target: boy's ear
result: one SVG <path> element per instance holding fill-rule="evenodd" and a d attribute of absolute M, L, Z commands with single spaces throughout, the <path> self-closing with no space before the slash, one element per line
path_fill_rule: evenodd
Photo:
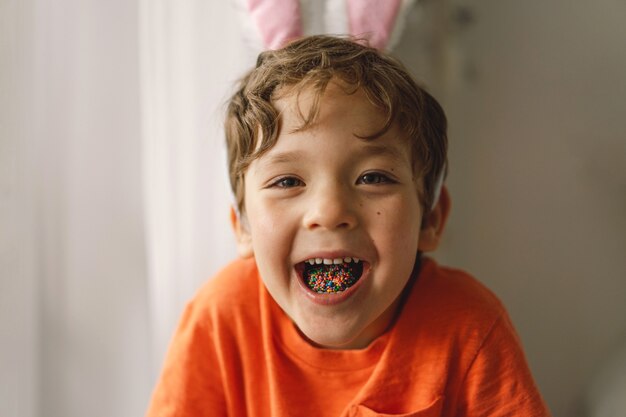
<path fill-rule="evenodd" d="M 231 224 L 236 237 L 237 249 L 238 253 L 241 258 L 247 258 L 252 257 L 253 253 L 251 237 L 246 227 L 243 223 L 234 206 L 231 206 L 230 213 Z"/>
<path fill-rule="evenodd" d="M 419 238 L 418 250 L 423 252 L 434 251 L 439 245 L 440 241 L 451 207 L 451 201 L 446 185 L 442 186 L 438 201 L 434 207 L 423 221 L 423 223 Z"/>

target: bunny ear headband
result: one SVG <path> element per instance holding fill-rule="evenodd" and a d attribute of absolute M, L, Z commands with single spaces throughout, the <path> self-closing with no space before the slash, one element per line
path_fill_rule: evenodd
<path fill-rule="evenodd" d="M 399 38 L 402 32 L 407 13 L 415 0 L 253 0 L 238 0 L 244 7 L 253 24 L 248 26 L 261 41 L 263 49 L 278 49 L 290 41 L 300 37 L 319 33 L 340 34 L 348 34 L 368 40 L 370 46 L 379 49 L 390 49 Z"/>

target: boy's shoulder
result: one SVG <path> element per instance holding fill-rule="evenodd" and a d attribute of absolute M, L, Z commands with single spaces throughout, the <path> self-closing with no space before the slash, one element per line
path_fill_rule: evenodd
<path fill-rule="evenodd" d="M 215 298 L 222 299 L 227 298 L 233 301 L 243 296 L 253 295 L 258 293 L 258 280 L 259 278 L 256 263 L 252 257 L 245 259 L 236 259 L 230 262 L 215 274 L 216 275 L 202 285 L 195 298 Z"/>
<path fill-rule="evenodd" d="M 468 331 L 481 333 L 486 332 L 498 321 L 509 322 L 508 313 L 499 298 L 481 282 L 465 271 L 440 265 L 432 259 L 424 258 L 422 269 L 411 295 L 412 313 L 415 317 L 420 317 L 428 323 L 438 327 L 456 328 L 463 332 Z"/>
<path fill-rule="evenodd" d="M 463 270 L 446 266 L 439 265 L 435 260 L 426 257 L 419 279 L 425 290 L 428 289 L 430 298 L 433 302 L 440 303 L 444 301 L 460 308 L 469 309 L 473 310 L 477 308 L 480 310 L 491 311 L 498 313 L 504 310 L 502 303 L 494 293 L 481 282 L 469 273 Z"/>
<path fill-rule="evenodd" d="M 219 271 L 215 276 L 204 283 L 189 303 L 188 310 L 192 310 L 199 321 L 208 322 L 238 320 L 244 315 L 251 315 L 258 311 L 259 305 L 259 276 L 255 261 L 251 259 L 238 259 L 231 262 Z"/>

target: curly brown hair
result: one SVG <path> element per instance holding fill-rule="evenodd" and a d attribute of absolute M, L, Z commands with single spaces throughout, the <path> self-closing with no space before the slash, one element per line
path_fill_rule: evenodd
<path fill-rule="evenodd" d="M 228 103 L 225 127 L 230 181 L 240 213 L 244 211 L 244 174 L 250 163 L 273 147 L 277 141 L 280 129 L 279 115 L 272 102 L 282 90 L 297 94 L 308 88 L 314 92 L 313 104 L 307 114 L 302 116 L 302 124 L 298 130 L 304 130 L 314 122 L 319 110 L 319 103 L 330 81 L 334 79 L 339 80 L 348 88 L 347 94 L 362 90 L 372 104 L 385 113 L 385 123 L 381 129 L 365 139 L 373 139 L 383 134 L 396 122 L 409 141 L 415 176 L 423 179 L 423 191 L 420 199 L 425 212 L 429 211 L 435 197 L 437 183 L 446 168 L 447 148 L 447 122 L 443 109 L 433 97 L 416 83 L 402 64 L 395 59 L 373 48 L 360 44 L 355 39 L 318 35 L 296 40 L 281 49 L 261 53 L 258 57 L 256 67 L 243 77 Z"/>

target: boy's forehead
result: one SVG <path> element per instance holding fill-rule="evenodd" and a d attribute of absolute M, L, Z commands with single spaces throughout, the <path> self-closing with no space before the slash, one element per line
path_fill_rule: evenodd
<path fill-rule="evenodd" d="M 336 119 L 341 117 L 350 118 L 358 118 L 358 127 L 359 131 L 353 132 L 356 136 L 365 137 L 380 131 L 385 125 L 385 117 L 384 110 L 374 105 L 362 88 L 355 89 L 340 80 L 332 79 L 321 95 L 311 87 L 281 87 L 276 93 L 272 103 L 278 112 L 281 125 L 281 133 L 299 130 L 309 117 L 313 116 L 307 129 L 330 123 L 328 119 L 332 116 Z M 311 113 L 313 106 L 318 106 L 317 111 Z"/>
<path fill-rule="evenodd" d="M 321 135 L 327 135 L 356 138 L 351 149 L 353 162 L 374 157 L 386 158 L 397 164 L 412 163 L 410 144 L 405 134 L 397 123 L 393 123 L 386 131 L 382 132 L 386 121 L 383 110 L 373 104 L 362 89 L 351 88 L 344 83 L 331 81 L 316 104 L 316 91 L 309 87 L 302 88 L 282 87 L 276 91 L 272 104 L 278 112 L 279 122 L 279 132 L 275 142 L 253 162 L 258 168 L 306 160 L 307 156 L 304 148 L 310 149 L 307 142 Z M 312 105 L 319 106 L 312 123 L 304 127 Z M 257 150 L 262 147 L 262 137 L 257 144 Z"/>

